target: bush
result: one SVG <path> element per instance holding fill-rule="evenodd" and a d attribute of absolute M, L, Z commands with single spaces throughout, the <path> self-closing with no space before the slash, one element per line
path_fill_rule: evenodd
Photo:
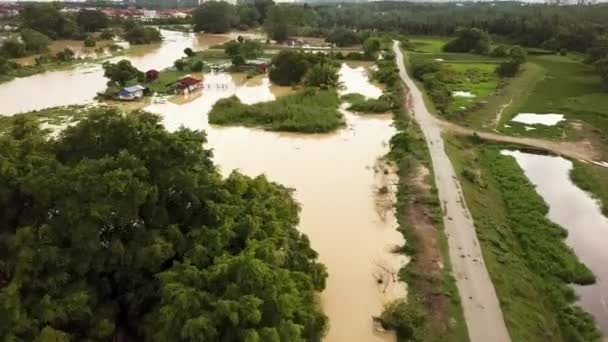
<path fill-rule="evenodd" d="M 520 68 L 520 64 L 513 60 L 503 62 L 497 67 L 496 71 L 497 75 L 502 78 L 510 77 L 514 77 L 518 73 Z"/>
<path fill-rule="evenodd" d="M 418 303 L 414 298 L 410 297 L 409 301 L 401 300 L 396 300 L 386 305 L 379 319 L 382 325 L 386 329 L 393 330 L 397 333 L 399 340 L 417 340 L 417 336 L 423 327 L 426 321 L 426 318 L 422 309 Z"/>
<path fill-rule="evenodd" d="M 30 53 L 39 53 L 47 51 L 48 47 L 52 40 L 47 36 L 37 31 L 30 29 L 25 29 L 21 31 L 21 37 L 25 46 L 26 51 Z"/>
<path fill-rule="evenodd" d="M 191 71 L 196 72 L 200 72 L 203 70 L 204 64 L 201 60 L 196 60 L 198 61 L 193 62 L 190 67 Z"/>
<path fill-rule="evenodd" d="M 299 83 L 307 72 L 310 65 L 305 56 L 298 52 L 286 50 L 282 50 L 279 54 L 273 57 L 269 73 L 269 77 L 272 82 L 279 85 L 293 85 Z"/>
<path fill-rule="evenodd" d="M 332 65 L 328 63 L 324 63 L 322 64 L 317 64 L 308 70 L 305 76 L 304 84 L 308 86 L 328 88 L 326 87 L 335 87 L 339 85 L 339 80 L 338 69 Z"/>
<path fill-rule="evenodd" d="M 74 51 L 68 48 L 66 48 L 62 51 L 61 51 L 56 54 L 56 58 L 60 61 L 69 61 L 73 60 L 75 55 Z"/>
<path fill-rule="evenodd" d="M 179 71 L 183 71 L 185 68 L 187 64 L 184 60 L 180 59 L 179 59 L 174 62 L 174 67 Z"/>
<path fill-rule="evenodd" d="M 194 52 L 190 47 L 188 47 L 184 49 L 184 53 L 185 53 L 187 57 L 191 57 L 194 56 L 195 53 Z"/>
<path fill-rule="evenodd" d="M 96 45 L 96 41 L 93 37 L 89 36 L 84 40 L 84 46 L 87 47 L 95 47 Z"/>
<path fill-rule="evenodd" d="M 491 40 L 489 34 L 482 30 L 475 28 L 459 28 L 456 33 L 458 37 L 442 46 L 445 52 L 459 52 L 466 53 L 471 52 L 479 54 L 487 54 L 490 49 Z"/>
<path fill-rule="evenodd" d="M 24 44 L 15 39 L 10 39 L 5 41 L 2 46 L 0 50 L 2 55 L 9 58 L 17 58 L 22 57 L 26 55 L 26 49 Z"/>
<path fill-rule="evenodd" d="M 309 88 L 294 94 L 285 96 L 273 101 L 247 105 L 242 103 L 235 97 L 220 100 L 214 105 L 209 115 L 210 124 L 256 126 L 275 131 L 292 131 L 310 133 L 328 132 L 344 125 L 344 119 L 338 109 L 340 102 L 336 92 L 332 90 L 321 90 L 313 88 Z"/>
<path fill-rule="evenodd" d="M 348 29 L 342 28 L 337 28 L 330 33 L 326 39 L 326 41 L 340 47 L 345 47 L 355 45 L 361 42 L 358 35 L 353 31 Z"/>
<path fill-rule="evenodd" d="M 114 32 L 113 31 L 109 29 L 106 29 L 102 31 L 99 37 L 102 40 L 112 40 L 115 36 Z"/>
<path fill-rule="evenodd" d="M 494 57 L 505 57 L 509 56 L 509 50 L 506 45 L 502 45 L 495 47 L 491 54 Z"/>

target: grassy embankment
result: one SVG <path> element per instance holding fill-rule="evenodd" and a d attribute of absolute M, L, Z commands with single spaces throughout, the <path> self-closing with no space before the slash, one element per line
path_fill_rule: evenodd
<path fill-rule="evenodd" d="M 425 141 L 419 128 L 409 117 L 405 109 L 403 88 L 394 62 L 380 64 L 380 68 L 375 76 L 386 84 L 384 97 L 390 100 L 397 132 L 390 141 L 391 148 L 388 158 L 398 166 L 399 179 L 396 208 L 396 215 L 399 225 L 399 230 L 407 241 L 401 252 L 410 256 L 411 260 L 400 272 L 399 277 L 409 285 L 407 298 L 387 307 L 381 318 L 388 320 L 388 325 L 396 329 L 399 341 L 408 341 L 412 338 L 423 341 L 468 341 L 468 334 L 455 281 L 452 274 L 447 242 L 442 223 L 441 208 L 434 182 L 432 165 Z"/>
<path fill-rule="evenodd" d="M 323 90 L 312 88 L 308 88 L 293 94 L 285 96 L 273 101 L 258 103 L 250 105 L 241 103 L 237 97 L 219 100 L 213 107 L 209 115 L 209 123 L 220 125 L 242 125 L 252 127 L 260 127 L 264 129 L 275 131 L 294 131 L 308 133 L 318 133 L 329 132 L 345 124 L 342 114 L 338 110 L 340 100 L 335 90 Z"/>
<path fill-rule="evenodd" d="M 599 341 L 599 333 L 590 316 L 575 305 L 575 295 L 569 283 L 586 284 L 594 282 L 594 276 L 577 258 L 574 253 L 564 242 L 566 231 L 547 219 L 548 208 L 512 157 L 500 155 L 500 147 L 475 143 L 472 138 L 458 138 L 449 136 L 447 140 L 446 149 L 460 178 L 468 207 L 474 219 L 485 262 L 496 289 L 508 329 L 513 341 Z"/>
<path fill-rule="evenodd" d="M 590 164 L 579 161 L 574 161 L 572 170 L 570 176 L 574 183 L 579 187 L 586 191 L 590 192 L 600 203 L 604 215 L 608 217 L 608 167 Z"/>
<path fill-rule="evenodd" d="M 47 124 L 49 130 L 73 123 L 78 121 L 83 117 L 88 115 L 94 108 L 87 108 L 86 106 L 74 105 L 76 106 L 57 107 L 17 114 L 10 116 L 0 116 L 0 134 L 3 134 L 10 130 L 14 123 L 20 120 L 34 120 L 41 124 Z"/>

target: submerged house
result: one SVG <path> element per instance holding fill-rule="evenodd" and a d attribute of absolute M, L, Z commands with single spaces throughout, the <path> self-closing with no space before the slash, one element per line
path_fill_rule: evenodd
<path fill-rule="evenodd" d="M 187 94 L 195 91 L 202 88 L 203 84 L 202 80 L 190 76 L 186 76 L 175 83 L 175 94 Z"/>
<path fill-rule="evenodd" d="M 256 68 L 259 72 L 266 73 L 269 67 L 269 62 L 268 60 L 258 59 L 255 59 L 251 60 L 247 60 L 245 61 L 245 65 L 251 67 Z"/>
<path fill-rule="evenodd" d="M 122 89 L 115 94 L 115 98 L 119 100 L 127 101 L 131 101 L 139 99 L 143 97 L 146 88 L 138 84 L 139 85 L 135 85 L 128 87 L 126 87 Z"/>

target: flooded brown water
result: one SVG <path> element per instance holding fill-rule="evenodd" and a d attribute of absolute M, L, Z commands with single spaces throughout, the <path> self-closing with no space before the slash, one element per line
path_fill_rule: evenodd
<path fill-rule="evenodd" d="M 549 207 L 548 218 L 568 230 L 567 244 L 571 246 L 581 261 L 590 268 L 597 278 L 596 284 L 587 286 L 575 286 L 576 292 L 580 298 L 579 302 L 583 309 L 593 315 L 604 336 L 608 336 L 608 218 L 602 215 L 599 203 L 587 193 L 579 188 L 571 181 L 569 174 L 573 166 L 571 161 L 560 157 L 531 154 L 517 151 L 503 151 L 503 154 L 513 156 L 531 182 L 536 186 L 536 190 L 542 197 Z"/>
<path fill-rule="evenodd" d="M 329 319 L 330 328 L 325 341 L 332 342 L 355 341 L 370 342 L 395 340 L 394 334 L 376 330 L 372 317 L 380 315 L 384 303 L 406 295 L 405 283 L 398 282 L 396 272 L 407 262 L 406 258 L 391 251 L 404 243 L 392 211 L 396 176 L 378 159 L 388 152 L 388 141 L 395 132 L 390 115 L 361 116 L 342 110 L 348 126 L 334 133 L 321 135 L 285 134 L 240 127 L 217 127 L 209 125 L 207 114 L 217 100 L 236 94 L 245 104 L 271 100 L 293 90 L 289 88 L 273 87 L 266 76 L 246 80 L 243 76 L 218 73 L 204 75 L 205 88 L 202 93 L 169 99 L 162 103 L 152 103 L 145 110 L 158 113 L 169 131 L 184 127 L 205 130 L 208 136 L 208 146 L 214 150 L 214 159 L 224 175 L 237 170 L 251 176 L 264 174 L 272 180 L 295 189 L 295 197 L 302 207 L 300 229 L 309 236 L 313 247 L 319 254 L 329 273 L 326 290 L 320 295 L 323 309 Z M 91 103 L 97 91 L 104 90 L 105 82 L 99 63 L 77 67 L 71 70 L 55 71 L 14 80 L 0 85 L 0 113 L 7 115 L 54 106 Z M 162 69 L 172 64 L 188 46 L 198 49 L 223 42 L 230 37 L 200 35 L 163 31 L 165 39 L 161 44 L 130 50 L 128 57 L 136 67 Z M 343 93 L 360 92 L 369 97 L 378 97 L 382 91 L 367 79 L 364 68 L 343 66 L 340 71 L 345 87 Z"/>
<path fill-rule="evenodd" d="M 74 69 L 51 71 L 24 78 L 18 78 L 8 82 L 0 84 L 0 115 L 11 115 L 17 113 L 57 106 L 89 103 L 93 102 L 97 92 L 105 90 L 107 80 L 103 76 L 101 62 L 78 65 Z M 116 57 L 111 60 L 129 59 L 135 67 L 145 71 L 152 68 L 160 70 L 172 65 L 175 60 L 184 55 L 183 51 L 187 46 L 199 51 L 230 39 L 239 34 L 221 35 L 195 34 L 161 30 L 164 39 L 162 43 L 134 47 L 128 50 L 124 56 Z"/>
<path fill-rule="evenodd" d="M 206 75 L 204 83 L 210 84 L 228 84 L 228 88 L 212 88 L 194 99 L 177 104 L 173 101 L 149 106 L 146 110 L 160 114 L 166 127 L 171 130 L 183 126 L 194 129 L 204 129 L 208 136 L 208 146 L 214 150 L 214 159 L 225 175 L 236 169 L 252 177 L 263 173 L 272 180 L 295 189 L 295 197 L 302 206 L 300 229 L 309 236 L 313 247 L 320 255 L 320 259 L 328 268 L 329 276 L 326 289 L 321 296 L 323 308 L 330 320 L 330 329 L 325 340 L 329 342 L 360 341 L 395 341 L 393 334 L 376 331 L 371 317 L 381 314 L 383 303 L 405 295 L 405 284 L 396 281 L 396 272 L 406 262 L 405 258 L 391 252 L 395 247 L 404 243 L 402 236 L 395 229 L 397 225 L 392 209 L 392 200 L 379 197 L 379 188 L 388 185 L 390 189 L 396 181 L 391 173 L 384 173 L 378 159 L 388 151 L 387 142 L 394 133 L 390 116 L 360 116 L 344 111 L 347 127 L 335 133 L 319 135 L 284 134 L 240 127 L 218 127 L 208 125 L 207 114 L 217 99 L 235 95 L 246 103 L 272 100 L 285 89 L 271 87 L 266 78 L 234 83 L 228 74 Z M 374 87 L 363 77 L 363 70 L 343 67 L 341 74 L 346 86 L 345 92 L 356 92 L 359 88 Z M 345 81 L 353 79 L 365 80 L 366 86 Z"/>

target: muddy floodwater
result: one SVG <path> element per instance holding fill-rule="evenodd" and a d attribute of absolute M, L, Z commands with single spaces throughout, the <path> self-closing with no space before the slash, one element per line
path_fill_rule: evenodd
<path fill-rule="evenodd" d="M 173 131 L 182 126 L 207 131 L 208 147 L 214 150 L 214 160 L 225 176 L 236 169 L 250 176 L 266 175 L 271 180 L 295 189 L 295 197 L 302 207 L 299 229 L 308 235 L 321 260 L 327 267 L 329 275 L 326 289 L 320 296 L 323 309 L 329 319 L 330 328 L 324 341 L 333 342 L 356 341 L 366 342 L 395 341 L 394 334 L 380 331 L 371 317 L 380 315 L 385 302 L 406 296 L 405 284 L 397 280 L 397 272 L 408 260 L 393 250 L 404 243 L 392 211 L 397 179 L 391 167 L 379 159 L 388 152 L 388 141 L 395 132 L 391 117 L 386 115 L 361 116 L 345 111 L 346 105 L 341 106 L 347 126 L 332 134 L 287 134 L 240 127 L 215 127 L 208 124 L 208 113 L 218 99 L 235 95 L 248 104 L 271 100 L 294 91 L 290 88 L 272 86 L 266 75 L 247 79 L 241 75 L 205 74 L 203 93 L 157 100 L 144 109 L 160 114 L 167 129 Z M 101 67 L 99 63 L 79 66 L 69 70 L 53 71 L 0 84 L 0 114 L 7 115 L 56 106 L 92 103 L 97 92 L 103 90 L 106 82 Z M 125 55 L 114 59 L 128 58 L 139 69 L 162 69 L 173 64 L 174 60 L 183 55 L 184 48 L 191 47 L 196 50 L 220 43 L 237 36 L 198 35 L 189 33 L 162 31 L 165 40 L 161 44 L 130 48 Z M 364 66 L 351 67 L 345 64 L 339 70 L 344 87 L 340 93 L 360 93 L 370 98 L 377 98 L 383 91 L 369 81 Z"/>
<path fill-rule="evenodd" d="M 79 65 L 71 69 L 51 71 L 24 78 L 17 78 L 11 81 L 0 84 L 0 115 L 8 115 L 62 105 L 70 105 L 92 103 L 97 92 L 105 90 L 107 79 L 104 78 L 100 62 Z M 139 46 L 135 46 L 127 50 L 125 55 L 113 58 L 114 62 L 123 59 L 128 59 L 136 67 L 141 70 L 155 69 L 160 70 L 172 65 L 175 60 L 184 55 L 183 50 L 188 47 L 198 50 L 222 43 L 234 37 L 231 35 L 213 35 L 186 33 L 161 30 L 164 39 L 162 43 Z"/>
<path fill-rule="evenodd" d="M 591 269 L 597 278 L 597 284 L 586 286 L 576 286 L 576 292 L 580 297 L 580 305 L 588 312 L 594 316 L 605 337 L 608 335 L 608 218 L 602 215 L 599 203 L 586 192 L 577 187 L 570 179 L 569 174 L 573 166 L 571 161 L 560 157 L 531 154 L 517 151 L 502 151 L 503 154 L 513 156 L 531 182 L 536 186 L 536 190 L 542 197 L 549 207 L 548 218 L 568 230 L 567 244 L 571 246 L 581 261 Z"/>
<path fill-rule="evenodd" d="M 392 253 L 395 247 L 404 243 L 402 236 L 396 230 L 397 223 L 392 212 L 393 198 L 382 198 L 380 188 L 394 189 L 395 175 L 378 159 L 388 151 L 388 141 L 394 133 L 390 116 L 359 116 L 343 110 L 348 126 L 333 134 L 313 135 L 276 133 L 240 127 L 217 127 L 208 125 L 207 114 L 217 99 L 235 95 L 245 103 L 272 100 L 286 89 L 271 87 L 267 78 L 236 82 L 227 74 L 205 75 L 205 94 L 190 99 L 150 105 L 146 110 L 160 114 L 166 127 L 170 130 L 183 126 L 195 129 L 204 129 L 208 136 L 208 146 L 214 150 L 214 159 L 225 175 L 237 169 L 250 176 L 264 174 L 272 180 L 295 189 L 295 197 L 302 207 L 300 229 L 309 236 L 313 247 L 320 255 L 320 259 L 328 268 L 329 276 L 326 290 L 320 295 L 324 311 L 329 318 L 330 328 L 325 340 L 331 342 L 358 341 L 395 341 L 394 335 L 376 330 L 371 317 L 380 315 L 384 303 L 392 299 L 405 296 L 405 284 L 396 281 L 396 273 L 406 261 L 402 256 Z M 380 96 L 381 90 L 367 81 L 364 68 L 351 68 L 345 65 L 341 69 L 341 79 L 346 87 L 343 92 L 348 93 L 372 87 L 371 97 Z M 364 80 L 366 84 L 355 84 L 353 80 Z"/>

